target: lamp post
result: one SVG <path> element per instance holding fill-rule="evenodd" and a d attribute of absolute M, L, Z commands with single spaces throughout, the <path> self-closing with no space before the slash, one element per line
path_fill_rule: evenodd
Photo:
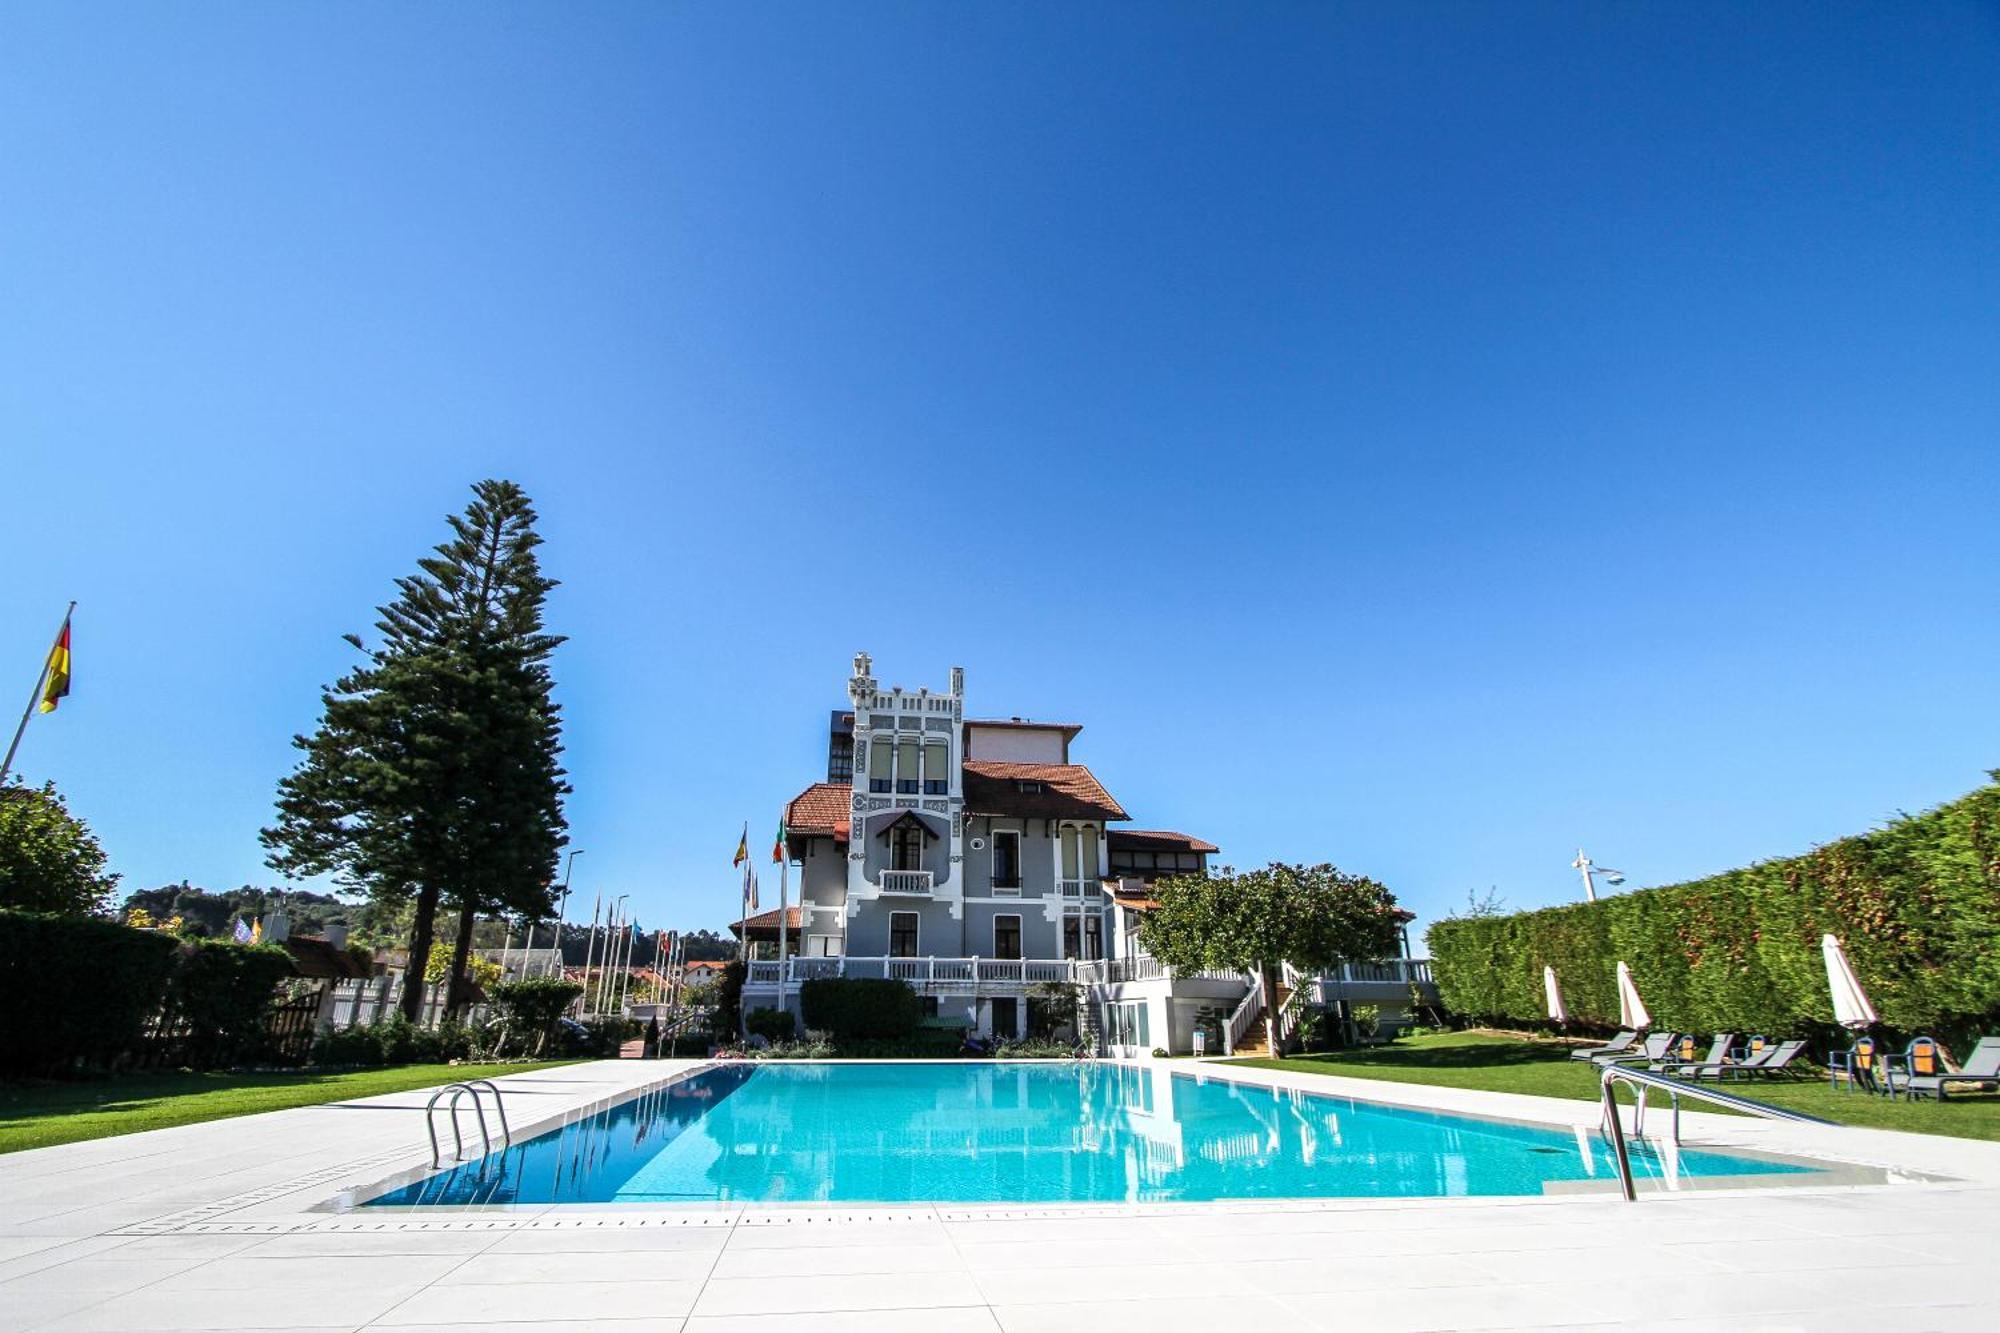
<path fill-rule="evenodd" d="M 1623 872 L 1611 868 L 1598 866 L 1579 847 L 1576 858 L 1571 864 L 1573 868 L 1578 869 L 1582 877 L 1588 902 L 1597 902 L 1597 896 L 1594 875 L 1600 873 L 1605 875 L 1607 883 L 1614 888 L 1621 885 L 1626 881 Z"/>

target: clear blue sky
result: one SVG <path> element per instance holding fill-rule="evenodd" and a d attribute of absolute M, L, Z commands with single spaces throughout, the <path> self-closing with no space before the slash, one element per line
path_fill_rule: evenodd
<path fill-rule="evenodd" d="M 127 885 L 270 883 L 255 836 L 323 683 L 479 476 L 519 479 L 543 512 L 568 742 L 579 891 L 632 892 L 645 925 L 719 925 L 734 914 L 728 856 L 744 819 L 761 847 L 784 799 L 823 771 L 824 722 L 861 647 L 889 681 L 938 684 L 963 663 L 975 711 L 1084 721 L 1077 751 L 1144 825 L 1205 834 L 1238 863 L 1322 857 L 1381 878 L 1427 919 L 1493 884 L 1516 907 L 1574 897 L 1577 845 L 1647 885 L 1789 852 L 1964 792 L 2000 761 L 2000 21 L 1991 5 L 296 5 L 48 5 L 0 10 L 0 495 L 10 576 L 0 583 L 0 706 L 15 708 L 67 598 L 79 599 L 74 698 L 24 743 L 25 775 L 56 780 L 100 833 Z"/>

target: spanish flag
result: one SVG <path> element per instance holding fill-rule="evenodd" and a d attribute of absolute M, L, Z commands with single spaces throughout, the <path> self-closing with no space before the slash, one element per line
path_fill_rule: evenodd
<path fill-rule="evenodd" d="M 67 617 L 50 651 L 45 670 L 45 679 L 38 710 L 44 714 L 55 711 L 60 700 L 69 694 L 71 678 L 71 620 Z"/>
<path fill-rule="evenodd" d="M 749 859 L 749 855 L 747 843 L 747 821 L 732 861 L 732 867 L 741 866 Z"/>

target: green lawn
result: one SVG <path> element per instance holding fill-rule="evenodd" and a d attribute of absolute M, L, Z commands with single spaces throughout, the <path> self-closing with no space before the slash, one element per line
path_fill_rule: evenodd
<path fill-rule="evenodd" d="M 1383 1047 L 1282 1060 L 1250 1059 L 1232 1063 L 1335 1074 L 1349 1077 L 1589 1100 L 1600 1096 L 1595 1068 L 1567 1060 L 1564 1043 L 1490 1033 L 1452 1033 L 1407 1037 Z M 1957 1095 L 1943 1104 L 1832 1090 L 1821 1075 L 1818 1079 L 1727 1081 L 1722 1089 L 1843 1124 L 2000 1140 L 2000 1094 Z M 1688 1099 L 1682 1103 L 1687 1110 L 1720 1110 Z"/>
<path fill-rule="evenodd" d="M 36 1084 L 0 1084 L 0 1153 L 433 1086 L 457 1080 L 525 1072 L 573 1062 L 553 1061 L 502 1065 L 417 1065 L 343 1072 L 296 1071 L 269 1073 L 170 1073 L 134 1075 L 88 1083 Z"/>

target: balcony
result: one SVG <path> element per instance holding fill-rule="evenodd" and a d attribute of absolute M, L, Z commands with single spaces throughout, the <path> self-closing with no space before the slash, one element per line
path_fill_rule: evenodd
<path fill-rule="evenodd" d="M 1058 891 L 1060 896 L 1066 898 L 1079 898 L 1097 893 L 1098 885 L 1095 880 L 1075 878 L 1065 878 L 1058 881 Z"/>
<path fill-rule="evenodd" d="M 879 873 L 878 882 L 879 891 L 883 893 L 921 895 L 930 895 L 933 889 L 933 872 L 921 870 L 884 870 Z"/>
<path fill-rule="evenodd" d="M 788 958 L 782 966 L 786 984 L 792 987 L 809 980 L 838 977 L 901 980 L 920 990 L 969 992 L 986 985 L 1025 986 L 1043 982 L 1071 983 L 1079 980 L 1076 961 L 1057 959 L 1031 959 L 837 956 Z M 774 986 L 779 982 L 781 963 L 769 959 L 749 962 L 746 983 L 751 986 Z"/>

